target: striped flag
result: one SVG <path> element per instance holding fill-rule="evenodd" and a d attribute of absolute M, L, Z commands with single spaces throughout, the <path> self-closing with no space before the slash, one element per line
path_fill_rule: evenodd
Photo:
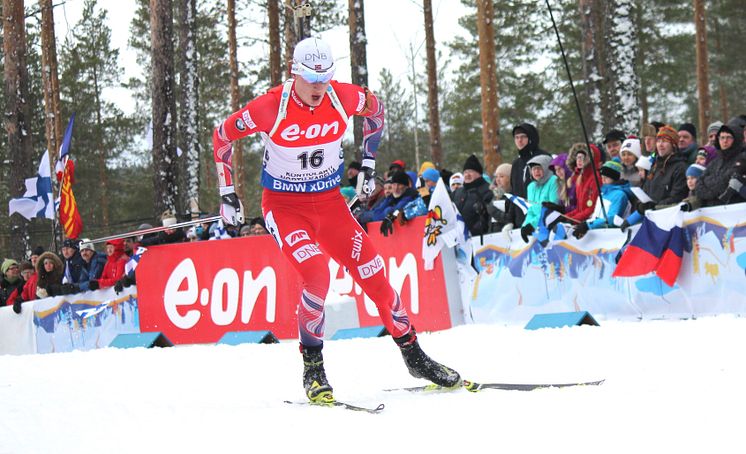
<path fill-rule="evenodd" d="M 527 214 L 528 209 L 532 204 L 525 199 L 519 196 L 510 193 L 506 193 L 505 196 L 515 205 L 522 211 L 524 215 Z"/>
<path fill-rule="evenodd" d="M 70 119 L 65 132 L 62 144 L 60 148 L 60 155 L 55 168 L 59 184 L 60 182 L 59 213 L 60 223 L 63 228 L 65 236 L 69 238 L 78 238 L 83 228 L 83 224 L 72 188 L 74 181 L 74 163 L 69 156 L 69 151 L 75 114 L 73 114 Z"/>

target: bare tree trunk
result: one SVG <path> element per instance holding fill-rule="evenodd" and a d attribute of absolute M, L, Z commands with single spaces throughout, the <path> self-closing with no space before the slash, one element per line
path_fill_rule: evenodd
<path fill-rule="evenodd" d="M 297 29 L 295 24 L 294 9 L 297 0 L 284 0 L 284 20 L 285 52 L 287 62 L 291 62 L 295 45 L 298 41 Z M 290 67 L 289 65 L 284 68 L 287 79 L 290 77 Z"/>
<path fill-rule="evenodd" d="M 366 48 L 367 44 L 367 39 L 365 31 L 364 12 L 364 0 L 348 0 L 348 19 L 349 29 L 350 51 L 351 80 L 353 84 L 364 86 L 368 86 L 367 52 Z M 356 159 L 360 160 L 362 155 L 363 131 L 363 118 L 356 115 L 353 119 L 354 146 Z"/>
<path fill-rule="evenodd" d="M 698 112 L 699 127 L 701 142 L 706 144 L 707 140 L 706 130 L 710 122 L 711 112 L 711 101 L 709 87 L 709 66 L 708 61 L 707 38 L 706 16 L 704 0 L 694 0 L 694 13 L 696 36 L 696 66 L 697 70 Z"/>
<path fill-rule="evenodd" d="M 179 24 L 179 41 L 180 83 L 181 95 L 179 101 L 179 132 L 182 155 L 180 162 L 180 186 L 181 206 L 188 209 L 192 217 L 199 214 L 194 211 L 199 205 L 200 173 L 201 162 L 200 158 L 199 125 L 198 118 L 199 82 L 197 74 L 197 55 L 195 39 L 196 33 L 196 0 L 178 0 Z"/>
<path fill-rule="evenodd" d="M 424 0 L 423 4 L 425 28 L 426 58 L 427 62 L 428 82 L 428 104 L 430 137 L 431 159 L 436 168 L 440 168 L 442 163 L 442 152 L 440 132 L 440 124 L 438 100 L 438 88 L 434 32 L 433 27 L 432 0 Z"/>
<path fill-rule="evenodd" d="M 640 120 L 639 79 L 636 69 L 637 39 L 635 27 L 629 25 L 634 23 L 636 7 L 635 0 L 615 0 L 604 3 L 610 5 L 610 27 L 607 31 L 607 42 L 611 51 L 607 55 L 608 67 L 614 69 L 610 72 L 613 83 L 613 114 L 611 126 L 629 133 L 640 131 Z"/>
<path fill-rule="evenodd" d="M 239 75 L 237 59 L 236 25 L 235 6 L 235 0 L 227 0 L 229 56 L 230 78 L 231 110 L 234 112 L 239 110 L 240 106 L 239 80 Z M 235 192 L 239 198 L 243 198 L 243 180 L 244 176 L 243 155 L 243 148 L 240 140 L 233 142 L 232 164 L 233 168 Z"/>
<path fill-rule="evenodd" d="M 591 137 L 599 137 L 603 132 L 604 117 L 601 110 L 603 89 L 602 84 L 604 68 L 600 65 L 603 58 L 603 46 L 599 45 L 601 41 L 601 24 L 602 24 L 600 7 L 597 0 L 579 0 L 579 7 L 581 20 L 583 76 L 585 83 L 585 116 L 587 120 L 588 131 Z"/>
<path fill-rule="evenodd" d="M 53 168 L 59 151 L 62 135 L 60 112 L 58 69 L 52 0 L 38 0 L 42 18 L 41 32 L 42 66 L 42 77 L 44 89 L 45 117 L 45 125 L 47 144 L 50 160 Z"/>
<path fill-rule="evenodd" d="M 9 192 L 11 197 L 21 197 L 25 191 L 25 178 L 32 177 L 32 145 L 29 125 L 30 109 L 26 101 L 28 96 L 28 76 L 26 62 L 26 50 L 24 20 L 24 0 L 3 0 L 3 37 L 5 92 L 5 104 L 3 114 L 4 124 L 8 139 Z M 25 258 L 29 247 L 28 221 L 20 215 L 10 217 L 10 256 L 16 259 Z"/>
<path fill-rule="evenodd" d="M 283 78 L 282 55 L 282 50 L 280 38 L 280 19 L 279 4 L 280 0 L 267 0 L 268 19 L 269 31 L 269 49 L 270 71 L 270 85 L 274 87 L 282 83 Z"/>
<path fill-rule="evenodd" d="M 492 175 L 502 161 L 499 132 L 499 117 L 498 92 L 495 53 L 494 12 L 492 0 L 477 0 L 477 26 L 479 37 L 479 53 L 481 97 L 482 137 L 483 151 L 483 160 L 487 174 Z"/>
<path fill-rule="evenodd" d="M 723 122 L 727 121 L 730 117 L 729 112 L 729 105 L 725 87 L 725 76 L 721 65 L 717 65 L 718 92 L 720 117 Z M 717 55 L 722 55 L 721 50 L 721 42 L 719 21 L 715 20 L 715 51 Z"/>
<path fill-rule="evenodd" d="M 93 75 L 96 110 L 95 111 L 96 131 L 94 135 L 96 147 L 95 153 L 99 161 L 98 165 L 99 179 L 98 183 L 100 187 L 99 195 L 100 199 L 100 203 L 99 210 L 95 211 L 101 214 L 101 220 L 100 225 L 108 228 L 109 222 L 109 207 L 108 184 L 107 165 L 106 165 L 108 154 L 103 144 L 103 139 L 102 134 L 103 128 L 101 95 L 98 81 L 99 77 L 95 66 L 94 68 Z"/>
<path fill-rule="evenodd" d="M 175 140 L 176 124 L 176 113 L 174 91 L 174 53 L 172 37 L 173 33 L 172 0 L 150 0 L 150 8 L 152 76 L 152 96 L 153 146 L 152 155 L 154 175 L 154 209 L 157 217 L 167 210 L 177 213 L 178 187 L 178 172 Z"/>

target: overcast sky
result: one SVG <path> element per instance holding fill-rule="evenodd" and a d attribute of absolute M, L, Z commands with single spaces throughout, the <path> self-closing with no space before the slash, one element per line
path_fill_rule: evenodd
<path fill-rule="evenodd" d="M 416 62 L 421 62 L 424 55 L 424 30 L 421 0 L 375 0 L 365 2 L 365 16 L 368 45 L 367 49 L 369 72 L 369 84 L 374 90 L 379 86 L 378 75 L 382 68 L 388 68 L 396 78 L 404 80 L 411 71 L 408 61 L 411 46 L 417 53 Z M 140 73 L 133 51 L 128 47 L 129 28 L 134 12 L 134 0 L 99 0 L 99 7 L 107 7 L 113 46 L 120 49 L 120 64 L 125 70 L 124 80 Z M 437 50 L 444 52 L 448 50 L 442 44 L 457 35 L 463 35 L 464 31 L 458 24 L 458 19 L 469 11 L 458 0 L 433 0 Z M 330 42 L 339 66 L 336 77 L 340 81 L 350 81 L 348 35 L 346 26 L 323 33 L 322 37 Z M 56 35 L 60 47 L 68 31 L 80 18 L 84 0 L 68 0 L 55 10 Z M 134 105 L 126 90 L 114 90 L 109 96 L 116 97 L 119 105 L 125 111 L 130 111 Z M 267 55 L 267 49 L 259 45 L 252 48 L 239 50 L 239 60 L 254 55 Z M 253 30 L 239 29 L 238 34 L 243 37 L 252 37 Z M 425 74 L 424 65 L 419 64 L 418 73 Z"/>

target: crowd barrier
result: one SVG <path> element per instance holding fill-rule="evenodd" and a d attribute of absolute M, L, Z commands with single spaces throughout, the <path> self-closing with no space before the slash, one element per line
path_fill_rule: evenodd
<path fill-rule="evenodd" d="M 472 238 L 476 271 L 470 273 L 457 265 L 456 253 L 448 248 L 436 259 L 434 270 L 425 271 L 421 257 L 424 218 L 418 218 L 404 226 L 395 225 L 394 236 L 382 237 L 372 224 L 370 235 L 381 254 L 390 283 L 399 292 L 415 326 L 421 331 L 441 330 L 465 323 L 524 324 L 537 314 L 588 310 L 597 320 L 619 319 L 624 320 L 686 318 L 727 313 L 740 315 L 746 312 L 746 298 L 741 291 L 746 278 L 746 203 L 732 206 L 707 208 L 684 214 L 683 223 L 687 242 L 678 279 L 671 288 L 653 274 L 631 278 L 612 278 L 617 257 L 628 236 L 617 229 L 592 230 L 581 240 L 570 239 L 548 243 L 545 248 L 534 241 L 524 244 L 517 230 Z M 177 344 L 217 342 L 226 332 L 269 330 L 280 339 L 297 339 L 296 308 L 301 289 L 298 278 L 270 236 L 262 236 L 151 247 L 142 258 L 137 270 L 138 288 L 131 287 L 118 295 L 111 289 L 24 303 L 22 315 L 14 314 L 11 307 L 0 308 L 0 355 L 93 349 L 108 346 L 117 334 L 158 331 Z M 342 267 L 329 260 L 331 283 L 326 305 L 327 339 L 340 329 L 380 325 L 376 308 Z"/>

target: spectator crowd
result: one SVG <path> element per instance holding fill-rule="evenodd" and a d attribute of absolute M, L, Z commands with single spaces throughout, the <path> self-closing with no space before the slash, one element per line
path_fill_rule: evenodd
<path fill-rule="evenodd" d="M 677 206 L 685 211 L 746 201 L 746 115 L 741 115 L 724 122 L 711 123 L 700 139 L 694 124 L 684 123 L 677 128 L 659 121 L 644 125 L 639 136 L 615 129 L 607 132 L 600 143 L 573 143 L 565 151 L 553 154 L 541 148 L 539 130 L 530 123 L 519 124 L 511 130 L 517 156 L 511 162 L 500 164 L 492 174 L 486 174 L 478 156 L 471 154 L 458 173 L 436 168 L 432 162 L 424 162 L 417 171 L 409 170 L 403 160 L 394 160 L 375 180 L 375 190 L 364 200 L 359 199 L 355 189 L 362 164 L 353 160 L 346 168 L 347 182 L 340 189 L 358 222 L 365 228 L 372 222 L 380 222 L 379 230 L 385 237 L 394 234 L 397 225 L 403 225 L 414 217 L 427 214 L 430 197 L 439 180 L 443 180 L 471 235 L 482 235 L 494 232 L 519 230 L 521 238 L 528 243 L 538 228 L 554 229 L 561 222 L 579 240 L 591 229 L 619 228 L 623 230 L 642 221 L 645 211 Z M 204 217 L 206 221 L 187 228 L 166 228 L 149 234 L 150 224 L 142 224 L 138 229 L 146 234 L 106 242 L 104 251 L 98 253 L 90 240 L 65 240 L 58 254 L 37 246 L 26 260 L 3 259 L 0 267 L 0 305 L 10 305 L 20 314 L 22 301 L 112 287 L 118 292 L 135 282 L 134 272 L 125 273 L 125 265 L 139 248 L 163 244 L 268 234 L 263 218 L 257 216 L 241 226 L 224 225 Z M 176 215 L 166 211 L 161 217 L 163 228 L 177 224 Z"/>

